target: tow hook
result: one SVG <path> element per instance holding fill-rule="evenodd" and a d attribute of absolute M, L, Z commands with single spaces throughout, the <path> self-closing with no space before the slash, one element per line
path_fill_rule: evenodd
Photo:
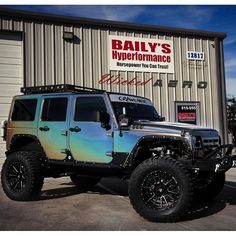
<path fill-rule="evenodd" d="M 232 167 L 236 167 L 236 161 L 234 159 Z"/>

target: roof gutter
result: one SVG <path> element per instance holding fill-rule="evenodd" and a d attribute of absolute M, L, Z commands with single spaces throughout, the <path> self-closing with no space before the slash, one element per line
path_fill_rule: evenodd
<path fill-rule="evenodd" d="M 84 25 L 92 27 L 112 28 L 116 28 L 124 30 L 124 29 L 128 30 L 137 31 L 144 31 L 150 33 L 163 33 L 172 35 L 197 36 L 207 38 L 218 38 L 222 39 L 226 38 L 226 33 L 220 32 L 214 32 L 202 30 L 187 29 L 161 26 L 152 25 L 138 24 L 130 23 L 115 21 L 104 20 L 79 17 L 67 16 L 51 14 L 31 12 L 32 11 L 24 11 L 7 8 L 0 8 L 0 13 L 1 17 L 5 17 L 13 19 L 24 20 L 30 20 L 34 21 L 35 20 L 43 22 L 48 21 L 54 22 L 71 24 L 78 25 Z"/>

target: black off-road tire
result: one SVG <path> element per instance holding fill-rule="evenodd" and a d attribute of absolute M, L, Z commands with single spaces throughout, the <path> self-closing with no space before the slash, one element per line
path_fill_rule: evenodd
<path fill-rule="evenodd" d="M 222 190 L 223 190 L 225 182 L 225 173 L 217 173 L 212 176 L 212 178 L 210 184 L 202 188 L 198 188 L 194 190 L 195 194 L 194 195 L 194 201 L 198 202 L 200 201 L 205 202 L 203 201 L 208 201 L 212 200 L 218 195 L 219 195 Z"/>
<path fill-rule="evenodd" d="M 83 189 L 87 189 L 92 187 L 96 185 L 101 179 L 100 177 L 87 176 L 75 175 L 71 175 L 70 178 L 73 184 L 77 186 L 79 188 Z"/>
<path fill-rule="evenodd" d="M 181 163 L 169 157 L 165 157 L 161 158 L 151 158 L 138 165 L 132 174 L 129 183 L 129 197 L 134 209 L 143 217 L 149 221 L 160 222 L 171 222 L 178 221 L 188 209 L 191 204 L 193 192 L 192 182 L 190 176 L 187 171 Z M 165 208 L 158 206 L 161 195 L 173 202 L 166 202 L 167 207 Z M 151 195 L 155 195 L 151 200 L 147 200 Z M 176 194 L 172 194 L 168 197 L 169 191 Z M 152 175 L 154 178 L 153 184 L 151 180 Z M 168 183 L 169 179 L 172 182 Z M 163 200 L 162 196 L 161 203 Z M 150 188 L 147 186 L 150 185 Z"/>
<path fill-rule="evenodd" d="M 37 152 L 23 151 L 19 151 L 10 154 L 5 161 L 2 168 L 1 175 L 1 181 L 3 189 L 5 193 L 10 199 L 18 201 L 26 201 L 34 199 L 41 191 L 44 182 L 44 178 L 41 172 L 41 167 L 40 162 L 41 154 Z"/>

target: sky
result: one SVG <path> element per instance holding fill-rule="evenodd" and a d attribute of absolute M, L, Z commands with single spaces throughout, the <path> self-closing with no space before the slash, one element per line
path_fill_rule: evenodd
<path fill-rule="evenodd" d="M 115 5 L 77 5 L 73 6 L 61 5 L 43 5 L 21 5 L 13 6 L 6 6 L 8 7 L 23 10 L 27 10 L 55 14 L 60 14 L 70 16 L 76 16 L 101 19 L 123 21 L 134 23 L 148 24 L 166 26 L 214 31 L 227 33 L 227 37 L 224 42 L 225 62 L 227 95 L 236 96 L 236 30 L 235 26 L 236 20 L 236 5 L 182 5 L 123 5 L 113 6 Z"/>

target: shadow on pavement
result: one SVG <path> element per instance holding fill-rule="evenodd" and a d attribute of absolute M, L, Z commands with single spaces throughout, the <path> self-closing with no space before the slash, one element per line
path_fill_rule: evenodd
<path fill-rule="evenodd" d="M 80 189 L 72 184 L 71 182 L 67 183 L 60 184 L 68 187 L 65 187 L 47 190 L 42 191 L 41 196 L 36 200 L 46 200 L 60 198 L 64 198 L 64 197 L 76 195 L 84 193 L 91 194 L 105 194 L 123 196 L 128 196 L 128 186 L 127 182 L 119 179 L 104 179 L 97 185 L 92 188 L 88 189 Z M 213 215 L 221 211 L 225 208 L 227 204 L 232 205 L 236 205 L 236 182 L 226 181 L 225 186 L 221 194 L 217 196 L 217 198 L 209 202 L 193 203 L 188 213 L 185 217 L 180 220 L 184 221 L 202 218 L 208 216 Z"/>
<path fill-rule="evenodd" d="M 225 208 L 227 204 L 230 205 L 236 205 L 236 182 L 225 181 L 225 186 L 222 192 L 213 200 L 209 202 L 204 202 L 196 203 L 198 202 L 193 203 L 188 214 L 181 220 L 192 220 L 202 218 L 211 215 L 213 215 L 221 211 Z"/>
<path fill-rule="evenodd" d="M 62 198 L 79 194 L 84 192 L 84 191 L 77 188 L 78 187 L 72 186 L 74 187 L 66 187 L 53 189 L 45 190 L 42 191 L 40 196 L 36 199 L 35 199 L 36 201 L 47 200 L 53 199 Z"/>
<path fill-rule="evenodd" d="M 119 179 L 102 179 L 102 181 L 95 186 L 90 188 L 83 189 L 76 186 L 71 182 L 63 183 L 59 184 L 67 187 L 61 187 L 53 189 L 43 190 L 40 195 L 35 201 L 47 200 L 61 198 L 67 197 L 84 193 L 93 194 L 100 194 L 125 196 L 128 196 L 128 187 L 126 182 Z M 112 188 L 114 192 L 110 192 L 112 191 Z"/>

